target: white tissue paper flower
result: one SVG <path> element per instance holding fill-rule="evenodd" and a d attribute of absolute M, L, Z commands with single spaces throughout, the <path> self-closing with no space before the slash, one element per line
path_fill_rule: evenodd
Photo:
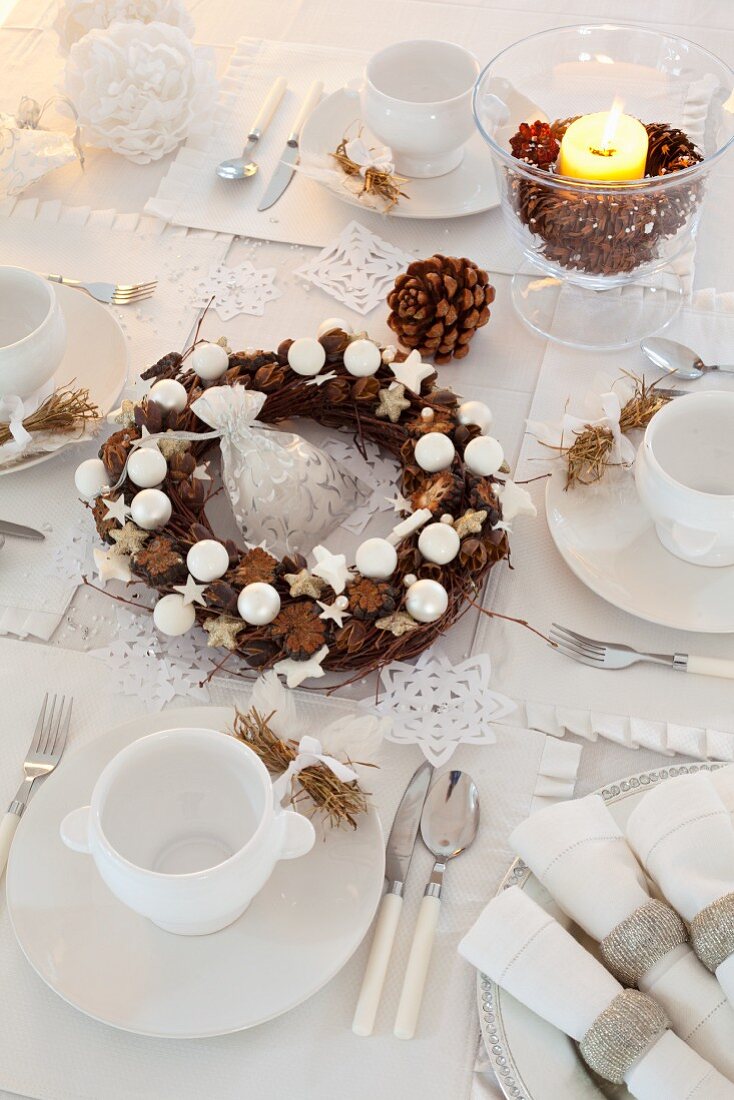
<path fill-rule="evenodd" d="M 107 30 L 93 30 L 72 47 L 65 73 L 65 91 L 77 109 L 84 139 L 87 144 L 108 149 L 141 164 L 156 160 L 170 152 L 188 137 L 205 131 L 210 125 L 217 89 L 213 63 L 208 50 L 196 49 L 181 30 L 167 23 L 114 23 Z"/>
<path fill-rule="evenodd" d="M 113 23 L 137 21 L 143 23 L 160 22 L 177 27 L 188 36 L 192 36 L 194 28 L 193 22 L 182 0 L 61 0 L 54 25 L 59 38 L 59 51 L 67 55 L 72 46 L 90 31 L 96 29 L 105 29 Z"/>

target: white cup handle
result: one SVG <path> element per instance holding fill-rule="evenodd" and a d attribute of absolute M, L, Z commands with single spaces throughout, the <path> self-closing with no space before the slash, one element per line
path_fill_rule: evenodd
<path fill-rule="evenodd" d="M 692 558 L 704 556 L 715 547 L 719 535 L 715 532 L 699 531 L 675 522 L 670 527 L 670 535 L 673 542 L 683 553 Z"/>
<path fill-rule="evenodd" d="M 297 812 L 289 810 L 283 810 L 279 816 L 281 831 L 281 847 L 279 859 L 293 859 L 304 855 L 310 851 L 315 842 L 315 829 L 310 819 Z"/>
<path fill-rule="evenodd" d="M 72 850 L 80 853 L 89 854 L 91 850 L 89 840 L 89 817 L 90 807 L 86 806 L 77 809 L 68 814 L 62 821 L 60 827 L 60 835 L 65 845 Z"/>

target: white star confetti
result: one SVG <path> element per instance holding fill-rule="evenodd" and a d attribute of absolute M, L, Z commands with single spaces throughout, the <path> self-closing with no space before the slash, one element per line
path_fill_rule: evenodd
<path fill-rule="evenodd" d="M 517 485 L 512 480 L 508 479 L 503 484 L 497 483 L 496 492 L 502 506 L 503 522 L 509 525 L 516 517 L 525 516 L 536 517 L 537 510 L 528 491 L 522 487 Z M 504 530 L 510 530 L 506 526 Z"/>
<path fill-rule="evenodd" d="M 197 465 L 193 473 L 193 478 L 196 479 L 206 481 L 211 481 L 211 477 L 208 471 L 208 465 L 205 463 Z"/>
<path fill-rule="evenodd" d="M 315 386 L 319 387 L 325 383 L 337 377 L 336 371 L 332 370 L 309 379 L 306 383 L 307 386 Z"/>
<path fill-rule="evenodd" d="M 351 617 L 347 609 L 347 603 L 341 605 L 338 598 L 335 602 L 330 605 L 321 601 L 317 601 L 318 605 L 322 608 L 322 612 L 318 617 L 325 621 L 332 620 L 340 629 L 343 625 L 345 619 Z"/>
<path fill-rule="evenodd" d="M 398 382 L 402 383 L 405 387 L 414 393 L 420 395 L 422 382 L 435 373 L 435 369 L 429 365 L 423 363 L 420 354 L 417 350 L 413 350 L 403 362 L 390 362 L 390 368 Z"/>
<path fill-rule="evenodd" d="M 311 571 L 315 575 L 327 583 L 337 595 L 343 592 L 350 577 L 350 572 L 346 564 L 346 557 L 342 554 L 333 554 L 324 546 L 318 545 L 312 550 L 317 563 Z"/>
<path fill-rule="evenodd" d="M 285 676 L 288 688 L 298 687 L 306 678 L 320 678 L 325 675 L 325 671 L 321 666 L 329 651 L 329 647 L 325 645 L 312 657 L 307 660 L 296 660 L 289 658 L 281 660 L 275 663 L 274 670 L 277 674 Z"/>
<path fill-rule="evenodd" d="M 194 289 L 193 306 L 206 306 L 213 297 L 212 307 L 224 322 L 240 314 L 263 316 L 266 303 L 280 297 L 282 292 L 274 285 L 276 268 L 256 269 L 252 262 L 246 261 L 234 268 L 221 263 L 211 268 L 207 278 L 199 282 Z"/>
<path fill-rule="evenodd" d="M 184 606 L 195 603 L 197 603 L 202 606 L 207 606 L 203 594 L 206 584 L 199 584 L 195 581 L 194 577 L 189 574 L 185 585 L 181 585 L 173 586 L 175 591 L 179 593 L 183 596 L 183 602 Z"/>
<path fill-rule="evenodd" d="M 104 497 L 102 499 L 106 507 L 105 519 L 113 519 L 120 523 L 123 527 L 127 519 L 131 514 L 131 508 L 126 503 L 122 495 L 114 501 Z"/>
<path fill-rule="evenodd" d="M 387 503 L 391 505 L 395 513 L 400 514 L 403 512 L 411 512 L 411 503 L 401 492 L 397 491 L 391 498 L 387 496 L 384 498 Z"/>
<path fill-rule="evenodd" d="M 106 587 L 107 580 L 117 580 L 125 582 L 129 582 L 133 579 L 130 567 L 130 558 L 126 555 L 117 555 L 99 548 L 93 548 L 93 555 L 97 572 L 103 587 Z"/>

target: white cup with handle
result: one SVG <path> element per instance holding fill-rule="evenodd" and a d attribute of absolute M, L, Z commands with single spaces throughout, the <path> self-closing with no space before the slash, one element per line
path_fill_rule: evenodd
<path fill-rule="evenodd" d="M 434 40 L 411 40 L 393 44 L 373 55 L 367 64 L 363 79 L 350 88 L 360 96 L 363 121 L 372 133 L 392 150 L 396 172 L 407 177 L 429 178 L 448 174 L 462 162 L 465 144 L 475 130 L 471 102 L 472 91 L 480 70 L 479 62 L 471 52 L 456 44 Z"/>
<path fill-rule="evenodd" d="M 29 397 L 49 381 L 60 364 L 66 349 L 66 324 L 54 288 L 47 280 L 33 272 L 21 268 L 0 266 L 0 399 L 7 396 Z"/>
<path fill-rule="evenodd" d="M 306 855 L 315 842 L 315 830 L 308 817 L 276 805 L 269 773 L 255 752 L 237 739 L 213 730 L 190 728 L 165 731 L 146 736 L 126 747 L 104 768 L 93 789 L 90 804 L 68 814 L 60 825 L 61 838 L 70 849 L 91 856 L 103 881 L 121 902 L 166 931 L 183 935 L 201 935 L 217 932 L 237 920 L 266 883 L 278 861 Z"/>
<path fill-rule="evenodd" d="M 687 562 L 710 567 L 734 565 L 734 391 L 700 391 L 677 398 L 663 407 L 648 424 L 635 464 L 635 478 L 641 501 L 653 520 L 660 542 L 670 553 Z"/>

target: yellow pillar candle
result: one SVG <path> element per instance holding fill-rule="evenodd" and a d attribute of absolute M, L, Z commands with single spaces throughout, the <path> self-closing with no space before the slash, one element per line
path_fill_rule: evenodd
<path fill-rule="evenodd" d="M 571 123 L 562 138 L 558 163 L 558 173 L 569 177 L 606 182 L 640 179 L 644 174 L 648 150 L 648 136 L 645 128 L 639 120 L 622 113 L 622 103 L 615 102 L 611 110 L 583 116 Z"/>

